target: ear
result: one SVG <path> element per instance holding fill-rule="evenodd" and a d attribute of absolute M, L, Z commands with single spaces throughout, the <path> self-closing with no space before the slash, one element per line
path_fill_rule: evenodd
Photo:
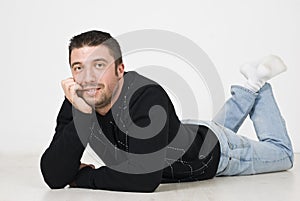
<path fill-rule="evenodd" d="M 116 70 L 117 70 L 117 76 L 120 80 L 124 75 L 124 64 L 122 63 L 120 64 L 119 64 Z"/>

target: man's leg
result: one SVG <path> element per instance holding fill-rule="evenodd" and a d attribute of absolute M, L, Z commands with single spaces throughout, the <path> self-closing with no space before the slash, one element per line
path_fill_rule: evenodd
<path fill-rule="evenodd" d="M 291 142 L 288 136 L 284 121 L 281 115 L 273 95 L 271 88 L 269 84 L 265 84 L 263 88 L 259 92 L 254 105 L 250 113 L 250 117 L 253 122 L 259 141 L 255 141 L 242 136 L 236 135 L 232 130 L 225 128 L 223 129 L 224 133 L 220 134 L 225 136 L 225 139 L 220 142 L 223 149 L 220 164 L 223 168 L 218 170 L 218 176 L 223 175 L 245 175 L 278 171 L 287 170 L 293 166 L 293 152 Z M 240 90 L 244 90 L 241 87 Z"/>
<path fill-rule="evenodd" d="M 240 135 L 236 135 L 237 131 L 245 119 L 252 110 L 255 103 L 256 98 L 258 94 L 251 91 L 241 86 L 231 86 L 231 92 L 232 96 L 226 102 L 220 111 L 213 120 L 219 128 L 214 130 L 221 132 L 215 132 L 219 140 L 221 149 L 221 155 L 218 169 L 217 176 L 226 175 L 254 174 L 253 166 L 252 162 L 253 144 L 258 142 L 249 139 L 245 137 Z"/>
<path fill-rule="evenodd" d="M 272 93 L 271 85 L 267 83 L 259 92 L 257 99 L 251 112 L 250 113 L 250 117 L 252 121 L 258 138 L 260 142 L 254 144 L 254 157 L 255 167 L 257 172 L 267 172 L 270 170 L 276 171 L 290 169 L 293 165 L 293 150 L 292 146 L 286 127 L 285 122 L 281 114 L 274 98 L 273 91 Z"/>
<path fill-rule="evenodd" d="M 231 98 L 227 100 L 223 107 L 220 110 L 214 118 L 213 121 L 231 130 L 236 133 L 248 115 L 252 109 L 256 99 L 257 95 L 257 93 L 252 92 L 249 90 L 243 87 L 239 86 L 232 86 L 231 89 Z"/>
<path fill-rule="evenodd" d="M 285 170 L 291 167 L 293 163 L 293 155 L 291 143 L 286 130 L 284 121 L 282 118 L 274 98 L 270 85 L 266 84 L 260 91 L 254 91 L 249 88 L 234 86 L 232 88 L 232 97 L 227 101 L 222 109 L 213 120 L 219 125 L 224 125 L 223 133 L 217 134 L 220 141 L 222 154 L 217 175 L 239 175 L 252 174 L 275 171 Z M 236 135 L 238 129 L 248 114 L 249 112 L 258 136 L 259 142 L 251 140 L 245 137 Z M 273 72 L 274 62 L 270 67 L 269 72 L 263 75 L 264 77 L 268 76 L 269 79 L 283 71 L 277 61 L 275 68 L 276 73 Z M 252 69 L 252 75 L 255 74 L 255 70 Z M 259 83 L 260 84 L 266 81 L 264 81 Z"/>
<path fill-rule="evenodd" d="M 257 95 L 257 92 L 263 87 L 267 80 L 269 80 L 282 72 L 284 72 L 287 68 L 283 62 L 280 58 L 274 55 L 270 55 L 262 59 L 259 63 L 255 64 L 246 63 L 242 66 L 240 70 L 247 80 L 244 84 L 244 90 L 238 90 L 238 86 L 232 87 L 231 91 L 232 97 L 227 101 L 219 112 L 214 118 L 213 121 L 226 127 L 235 132 L 237 132 L 240 127 L 246 118 L 253 106 Z M 252 93 L 253 95 L 248 94 L 248 92 Z M 236 93 L 237 89 L 239 93 Z"/>

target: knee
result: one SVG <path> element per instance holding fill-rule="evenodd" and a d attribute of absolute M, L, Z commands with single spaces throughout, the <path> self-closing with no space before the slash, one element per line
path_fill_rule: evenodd
<path fill-rule="evenodd" d="M 282 160 L 283 162 L 282 161 L 282 166 L 281 171 L 288 170 L 292 168 L 293 168 L 294 164 L 294 154 L 292 153 L 288 153 L 286 157 L 284 157 L 286 158 Z"/>
<path fill-rule="evenodd" d="M 289 168 L 286 169 L 291 169 L 294 165 L 294 153 L 291 153 L 289 157 L 290 161 Z"/>

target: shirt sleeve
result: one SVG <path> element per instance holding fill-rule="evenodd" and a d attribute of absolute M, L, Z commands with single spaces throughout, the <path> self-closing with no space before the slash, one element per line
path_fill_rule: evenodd
<path fill-rule="evenodd" d="M 66 99 L 65 99 L 59 112 L 57 119 L 57 123 L 54 136 L 49 146 L 45 151 L 42 156 L 40 161 L 41 171 L 45 181 L 50 188 L 62 188 L 74 180 L 79 168 L 81 158 L 87 142 L 86 141 L 84 135 L 89 134 L 85 126 L 89 124 L 91 115 L 85 114 L 75 109 L 72 109 L 71 103 Z M 75 122 L 81 122 L 81 125 L 75 126 Z M 78 129 L 82 135 L 78 135 Z"/>
<path fill-rule="evenodd" d="M 166 153 L 165 149 L 168 142 L 169 123 L 168 110 L 169 99 L 165 91 L 159 86 L 154 85 L 150 87 L 149 86 L 139 90 L 133 96 L 130 101 L 129 113 L 124 117 L 129 137 L 128 149 L 129 155 L 127 160 L 117 167 L 113 167 L 103 166 L 97 169 L 93 169 L 90 167 L 86 167 L 80 170 L 77 175 L 75 181 L 77 187 L 99 189 L 120 191 L 141 192 L 153 192 L 158 186 L 161 183 L 164 163 Z"/>

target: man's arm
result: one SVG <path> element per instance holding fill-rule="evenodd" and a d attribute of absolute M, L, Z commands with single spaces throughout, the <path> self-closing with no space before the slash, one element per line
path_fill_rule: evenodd
<path fill-rule="evenodd" d="M 42 156 L 40 166 L 41 164 L 41 170 L 45 181 L 50 188 L 63 188 L 68 184 L 73 181 L 79 169 L 80 165 L 80 161 L 87 142 L 85 143 L 82 135 L 80 140 L 75 127 L 74 120 L 72 112 L 72 104 L 66 99 L 65 99 L 58 115 L 57 120 L 57 125 L 55 129 L 55 134 L 51 143 Z M 89 124 L 90 115 L 86 114 L 74 109 L 74 117 L 85 124 Z M 88 135 L 88 127 L 86 133 Z"/>

